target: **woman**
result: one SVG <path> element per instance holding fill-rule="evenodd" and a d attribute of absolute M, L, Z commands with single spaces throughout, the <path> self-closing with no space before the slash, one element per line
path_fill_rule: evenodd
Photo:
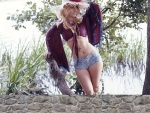
<path fill-rule="evenodd" d="M 61 37 L 66 41 L 72 52 L 72 54 L 74 62 L 74 66 L 77 77 L 84 91 L 87 95 L 92 95 L 97 92 L 99 91 L 100 77 L 100 76 L 102 72 L 103 63 L 100 55 L 97 51 L 95 47 L 96 45 L 100 45 L 102 37 L 102 17 L 101 12 L 99 6 L 95 3 L 92 2 L 88 3 L 84 3 L 80 1 L 71 0 L 69 1 L 63 5 L 63 7 L 60 11 L 60 16 L 61 20 L 53 25 L 48 31 L 46 35 L 46 44 L 49 52 L 47 53 L 46 57 L 50 57 L 50 55 L 52 55 L 56 61 L 59 67 L 63 67 L 69 71 L 69 68 L 65 53 L 64 51 L 62 42 Z M 81 13 L 85 12 L 84 14 Z M 86 12 L 85 11 L 86 8 Z"/>

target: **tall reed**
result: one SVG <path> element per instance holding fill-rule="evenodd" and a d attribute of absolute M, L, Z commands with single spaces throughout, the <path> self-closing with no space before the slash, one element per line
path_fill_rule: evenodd
<path fill-rule="evenodd" d="M 45 52 L 45 42 L 43 41 L 39 38 L 37 42 L 34 38 L 33 43 L 29 43 L 26 45 L 20 45 L 19 43 L 17 50 L 16 55 L 12 55 L 15 53 L 8 52 L 8 50 L 3 54 L 5 54 L 5 58 L 3 56 L 2 62 L 3 62 L 7 63 L 5 64 L 8 68 L 8 72 L 7 85 L 6 92 L 7 94 L 14 93 L 18 93 L 18 91 L 20 91 L 24 89 L 26 89 L 26 87 L 30 81 L 34 78 L 35 75 L 38 70 L 44 69 L 46 68 L 45 64 L 45 60 L 44 56 Z M 15 58 L 11 57 L 14 56 Z M 3 60 L 5 59 L 5 61 Z"/>
<path fill-rule="evenodd" d="M 146 37 L 142 37 L 142 34 L 141 36 L 137 36 L 136 38 L 131 36 L 130 39 L 130 41 L 126 42 L 128 41 L 122 41 L 118 43 L 120 44 L 113 44 L 110 48 L 104 47 L 106 48 L 99 48 L 99 52 L 100 52 L 104 62 L 104 67 L 108 67 L 113 65 L 119 62 L 126 63 L 128 63 L 130 65 L 136 65 L 142 63 L 140 64 L 144 64 L 145 59 L 146 55 L 146 49 L 147 51 L 146 44 Z M 111 43 L 113 43 L 112 41 Z M 105 50 L 102 50 L 103 49 Z"/>

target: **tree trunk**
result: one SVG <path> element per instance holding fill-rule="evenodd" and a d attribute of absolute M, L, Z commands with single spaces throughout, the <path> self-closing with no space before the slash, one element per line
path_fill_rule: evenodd
<path fill-rule="evenodd" d="M 146 68 L 146 72 L 145 79 L 144 83 L 143 90 L 142 94 L 145 95 L 150 95 L 150 0 L 148 0 L 148 8 L 147 12 L 148 10 L 147 16 L 148 14 L 148 18 L 147 33 L 147 55 Z"/>
<path fill-rule="evenodd" d="M 53 79 L 54 77 L 55 84 L 61 92 L 63 95 L 73 95 L 74 94 L 68 86 L 65 79 L 66 73 L 61 71 L 60 70 L 58 67 L 57 63 L 56 62 L 52 56 L 49 57 L 51 58 L 47 58 L 46 61 L 48 62 L 49 66 L 49 70 L 50 74 L 52 77 Z"/>

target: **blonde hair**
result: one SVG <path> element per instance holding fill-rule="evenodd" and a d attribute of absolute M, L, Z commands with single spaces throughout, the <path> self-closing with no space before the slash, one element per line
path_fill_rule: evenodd
<path fill-rule="evenodd" d="M 82 21 L 82 16 L 85 12 L 85 11 L 89 6 L 89 4 L 88 3 L 84 3 L 80 4 L 82 3 L 68 2 L 70 3 L 66 3 L 60 11 L 59 16 L 61 20 L 60 19 L 59 23 L 63 23 L 64 28 L 66 29 L 70 28 L 68 26 L 67 18 L 69 14 L 69 10 L 71 6 L 73 6 L 77 7 L 78 14 L 75 19 L 75 23 L 81 23 Z"/>

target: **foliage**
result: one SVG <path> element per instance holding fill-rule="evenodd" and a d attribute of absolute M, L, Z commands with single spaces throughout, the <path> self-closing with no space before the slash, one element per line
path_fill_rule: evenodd
<path fill-rule="evenodd" d="M 118 23 L 118 25 L 116 29 L 119 28 L 128 27 L 132 27 L 132 23 L 134 23 L 134 27 L 138 27 L 138 24 L 141 23 L 146 22 L 146 18 L 147 6 L 144 4 L 148 4 L 146 0 L 137 0 L 135 3 L 135 0 L 113 0 L 108 0 L 107 2 L 103 0 L 100 1 L 100 2 L 97 0 L 95 2 L 99 3 L 102 9 L 103 15 L 104 24 L 104 28 L 108 25 L 115 19 L 117 19 Z M 32 21 L 33 24 L 36 24 L 39 29 L 42 33 L 45 33 L 50 26 L 51 26 L 53 22 L 57 20 L 57 18 L 53 11 L 51 7 L 56 5 L 60 5 L 61 4 L 61 0 L 51 0 L 53 1 L 48 0 L 44 0 L 42 1 L 43 7 L 41 8 L 37 8 L 36 3 L 28 2 L 27 2 L 26 6 L 29 8 L 24 11 L 24 10 L 20 12 L 17 9 L 16 13 L 9 16 L 7 18 L 8 20 L 12 19 L 11 20 L 16 22 L 16 26 L 15 24 L 14 26 L 17 31 L 20 27 L 26 27 L 22 24 L 26 21 Z M 118 16 L 119 12 L 121 12 L 119 16 L 119 18 L 115 18 Z"/>
<path fill-rule="evenodd" d="M 103 59 L 104 65 L 104 67 L 108 67 L 113 65 L 119 62 L 122 63 L 130 65 L 137 65 L 141 63 L 143 63 L 144 57 L 145 59 L 146 51 L 146 37 L 139 37 L 138 36 L 139 40 L 135 40 L 135 37 L 131 36 L 130 42 L 124 43 L 123 41 L 117 42 L 120 44 L 116 44 L 116 43 L 115 41 L 112 45 L 111 43 L 111 47 L 108 46 L 107 48 L 103 49 L 99 49 L 100 53 L 102 53 L 101 55 Z"/>
<path fill-rule="evenodd" d="M 41 43 L 40 39 L 37 43 L 34 43 L 34 46 L 24 45 L 23 46 L 23 47 L 18 46 L 17 54 L 13 59 L 11 52 L 10 52 L 7 50 L 3 55 L 5 58 L 6 59 L 2 58 L 3 62 L 2 60 L 3 64 L 5 62 L 6 64 L 4 65 L 8 66 L 8 73 L 7 86 L 6 93 L 8 94 L 12 93 L 16 93 L 21 90 L 24 89 L 26 89 L 27 84 L 28 86 L 29 81 L 31 81 L 34 77 L 37 71 L 45 67 L 42 66 L 45 66 L 44 54 L 45 50 L 45 43 Z M 30 49 L 31 48 L 33 49 Z"/>
<path fill-rule="evenodd" d="M 124 14 L 123 12 L 124 17 L 128 16 L 130 18 L 131 22 L 135 24 L 147 22 L 147 18 L 145 17 L 148 17 L 144 15 L 147 15 L 147 6 L 148 8 L 147 4 L 147 0 L 122 0 L 124 4 L 123 10 Z"/>
<path fill-rule="evenodd" d="M 24 10 L 20 12 L 18 11 L 20 10 L 16 10 L 16 13 L 11 15 L 12 16 L 8 16 L 7 18 L 8 20 L 12 19 L 11 20 L 16 22 L 16 25 L 12 26 L 15 27 L 16 30 L 20 30 L 18 29 L 22 27 L 25 28 L 26 28 L 25 25 L 22 24 L 26 21 L 32 21 L 32 24 L 36 24 L 36 27 L 43 33 L 45 33 L 47 30 L 52 24 L 52 22 L 53 22 L 57 19 L 54 13 L 52 13 L 51 9 L 50 11 L 50 7 L 49 3 L 46 1 L 45 3 L 43 0 L 43 8 L 37 8 L 36 3 L 32 3 L 32 1 L 28 2 L 27 1 L 28 10 L 27 8 L 25 12 Z M 54 4 L 55 3 L 50 3 L 50 4 Z"/>
<path fill-rule="evenodd" d="M 101 0 L 100 5 L 102 7 L 103 17 L 104 34 L 103 35 L 103 43 L 99 50 L 102 56 L 103 59 L 104 57 L 104 66 L 108 66 L 111 64 L 116 63 L 120 61 L 128 60 L 130 59 L 125 59 L 129 57 L 127 56 L 132 56 L 132 61 L 135 61 L 135 56 L 137 61 L 141 59 L 141 57 L 136 57 L 140 55 L 137 55 L 142 51 L 138 51 L 137 48 L 137 47 L 142 45 L 137 42 L 134 44 L 137 44 L 136 48 L 130 48 L 132 44 L 133 47 L 132 39 L 131 42 L 125 42 L 126 36 L 123 35 L 123 32 L 128 28 L 134 28 L 138 30 L 140 30 L 140 28 L 138 25 L 141 23 L 146 23 L 147 19 L 146 21 L 147 14 L 146 16 L 147 8 L 145 4 L 148 2 L 146 0 L 138 1 L 140 0 L 134 1 L 136 0 L 109 0 L 106 2 L 105 0 Z M 138 53 L 136 53 L 137 56 L 134 55 L 135 53 L 132 52 L 135 51 Z M 142 43 L 143 42 L 142 36 L 141 39 L 142 41 L 138 41 Z M 115 58 L 113 57 L 112 59 L 112 56 L 116 56 Z M 131 50 L 132 50 L 134 51 L 130 51 Z"/>

